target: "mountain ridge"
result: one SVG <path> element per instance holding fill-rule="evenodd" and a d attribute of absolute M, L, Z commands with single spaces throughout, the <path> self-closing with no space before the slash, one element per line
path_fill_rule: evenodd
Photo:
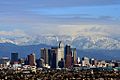
<path fill-rule="evenodd" d="M 13 39 L 5 38 L 0 38 L 0 43 L 11 43 L 16 45 L 20 45 L 18 46 L 23 45 L 21 46 L 26 45 L 33 45 L 44 44 L 53 46 L 57 45 L 59 41 L 63 41 L 64 44 L 70 44 L 70 45 L 79 49 L 110 49 L 108 50 L 120 49 L 120 42 L 119 38 L 114 38 L 110 36 L 107 36 L 99 34 L 94 34 L 86 35 L 80 34 L 78 35 L 73 37 L 68 35 L 55 35 L 43 36 L 41 35 L 32 37 L 28 37 L 12 38 Z"/>
<path fill-rule="evenodd" d="M 0 56 L 3 57 L 10 57 L 10 55 L 12 52 L 16 52 L 19 53 L 19 57 L 24 58 L 28 57 L 26 56 L 32 53 L 35 53 L 36 54 L 36 58 L 40 58 L 40 48 L 51 48 L 51 46 L 49 45 L 41 44 L 37 45 L 33 45 L 21 46 L 23 45 L 19 46 L 11 43 L 0 43 Z M 112 59 L 119 60 L 120 56 L 119 54 L 120 50 L 104 50 L 100 49 L 102 50 L 98 49 L 100 50 L 95 49 L 97 50 L 93 49 L 84 49 L 86 50 L 81 49 L 77 49 L 77 56 L 81 58 L 85 56 L 86 56 L 90 58 L 103 59 L 108 60 Z"/>

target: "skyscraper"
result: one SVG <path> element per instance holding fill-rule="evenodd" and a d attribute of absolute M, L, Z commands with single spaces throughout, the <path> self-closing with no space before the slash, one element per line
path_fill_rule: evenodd
<path fill-rule="evenodd" d="M 64 43 L 63 45 L 62 41 L 59 42 L 59 48 L 58 46 L 59 50 L 60 55 L 61 53 L 61 58 L 64 59 Z"/>
<path fill-rule="evenodd" d="M 18 62 L 18 53 L 11 53 L 11 61 L 12 65 L 13 63 Z"/>
<path fill-rule="evenodd" d="M 53 67 L 59 68 L 59 62 L 62 60 L 64 63 L 64 45 L 60 40 L 58 47 L 52 47 L 51 50 L 51 54 L 52 58 L 51 59 L 56 60 L 54 61 L 56 62 L 52 61 L 56 66 Z M 54 56 L 54 59 L 53 58 Z"/>
<path fill-rule="evenodd" d="M 65 67 L 67 68 L 71 68 L 72 66 L 72 56 L 71 47 L 68 45 L 66 45 L 65 48 Z"/>
<path fill-rule="evenodd" d="M 51 63 L 51 59 L 52 61 L 51 54 L 51 49 L 48 49 L 48 64 L 50 67 Z"/>
<path fill-rule="evenodd" d="M 39 68 L 40 67 L 42 68 L 45 67 L 44 61 L 41 57 L 40 62 Z"/>
<path fill-rule="evenodd" d="M 62 58 L 61 61 L 58 62 L 59 69 L 60 68 L 64 68 L 64 60 Z"/>
<path fill-rule="evenodd" d="M 0 68 L 6 67 L 10 65 L 10 59 L 7 57 L 3 57 L 1 58 L 0 59 Z"/>
<path fill-rule="evenodd" d="M 35 54 L 34 53 L 29 55 L 28 56 L 28 64 L 31 66 L 35 66 L 36 64 Z"/>
<path fill-rule="evenodd" d="M 51 68 L 57 68 L 57 48 L 55 49 L 56 48 L 52 49 L 51 50 L 51 66 L 50 64 Z"/>
<path fill-rule="evenodd" d="M 41 59 L 45 60 L 44 61 L 45 66 L 48 66 L 49 62 L 49 57 L 48 59 L 49 54 L 48 53 L 48 49 L 44 48 L 41 48 Z"/>
<path fill-rule="evenodd" d="M 73 65 L 77 64 L 77 55 L 76 48 L 72 48 L 71 52 L 72 50 L 72 63 Z"/>

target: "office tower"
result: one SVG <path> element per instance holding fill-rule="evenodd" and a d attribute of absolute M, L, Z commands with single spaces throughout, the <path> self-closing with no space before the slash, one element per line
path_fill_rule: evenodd
<path fill-rule="evenodd" d="M 24 64 L 27 65 L 29 65 L 28 61 L 28 57 L 26 58 L 25 59 Z"/>
<path fill-rule="evenodd" d="M 68 45 L 66 45 L 65 50 L 65 67 L 67 68 L 71 68 L 72 66 L 72 56 L 71 47 Z"/>
<path fill-rule="evenodd" d="M 49 50 L 45 48 L 41 48 L 41 59 L 45 60 L 44 61 L 45 66 L 48 66 L 49 62 L 48 59 L 49 61 L 48 55 L 49 57 L 48 51 Z"/>
<path fill-rule="evenodd" d="M 16 62 L 18 62 L 18 53 L 11 53 L 11 63 L 14 64 Z"/>
<path fill-rule="evenodd" d="M 10 65 L 10 59 L 7 57 L 4 57 L 0 58 L 0 68 L 2 68 L 6 67 Z"/>
<path fill-rule="evenodd" d="M 61 55 L 61 59 L 64 59 L 64 45 L 61 40 L 59 43 L 59 52 Z"/>
<path fill-rule="evenodd" d="M 88 66 L 90 66 L 89 59 L 88 57 L 83 57 L 82 60 L 82 66 L 90 67 Z"/>
<path fill-rule="evenodd" d="M 61 59 L 64 59 L 63 56 L 64 58 L 61 48 L 58 48 L 57 51 L 57 56 L 56 54 L 57 60 L 57 67 L 59 67 L 58 64 L 59 61 L 61 61 Z"/>
<path fill-rule="evenodd" d="M 92 66 L 96 67 L 97 65 L 97 59 L 96 61 L 93 57 L 91 60 L 90 58 L 90 62 L 91 66 Z"/>
<path fill-rule="evenodd" d="M 77 64 L 80 64 L 80 57 L 78 57 L 77 60 Z"/>
<path fill-rule="evenodd" d="M 62 59 L 64 62 L 64 43 L 63 45 L 62 41 L 60 41 L 58 47 L 54 48 L 56 47 L 52 48 L 52 49 L 56 50 L 56 62 L 57 66 L 55 67 L 59 68 L 59 63 Z"/>
<path fill-rule="evenodd" d="M 58 47 L 53 47 L 51 48 L 52 52 L 51 53 L 52 55 L 51 56 L 55 58 L 55 63 L 54 61 L 52 62 L 57 64 L 55 64 L 57 69 L 58 67 L 59 69 L 59 63 L 62 59 L 64 62 L 64 45 L 60 40 Z M 52 57 L 52 59 L 53 59 L 53 58 Z"/>
<path fill-rule="evenodd" d="M 51 50 L 51 66 L 50 64 L 51 68 L 57 68 L 57 48 L 55 49 L 56 48 L 52 49 Z"/>
<path fill-rule="evenodd" d="M 70 54 L 71 53 L 71 49 L 69 45 L 66 45 L 65 48 L 65 55 L 64 53 L 65 56 L 64 57 L 66 63 L 66 58 L 67 54 Z"/>
<path fill-rule="evenodd" d="M 19 64 L 25 64 L 25 59 L 21 58 L 18 60 Z"/>
<path fill-rule="evenodd" d="M 50 67 L 51 63 L 51 59 L 52 61 L 51 54 L 51 49 L 48 49 L 48 64 Z"/>
<path fill-rule="evenodd" d="M 60 59 L 62 60 L 58 62 L 59 69 L 60 68 L 64 68 L 65 64 L 63 59 Z"/>
<path fill-rule="evenodd" d="M 45 64 L 43 59 L 41 57 L 40 62 L 40 66 L 41 68 L 45 67 Z"/>
<path fill-rule="evenodd" d="M 72 63 L 73 65 L 77 64 L 77 55 L 76 48 L 72 48 Z"/>
<path fill-rule="evenodd" d="M 41 67 L 42 63 L 40 59 L 36 59 L 36 67 L 38 68 L 42 67 L 42 65 Z"/>
<path fill-rule="evenodd" d="M 28 64 L 31 66 L 36 66 L 36 62 L 34 61 L 36 61 L 34 52 L 33 54 L 28 55 Z"/>

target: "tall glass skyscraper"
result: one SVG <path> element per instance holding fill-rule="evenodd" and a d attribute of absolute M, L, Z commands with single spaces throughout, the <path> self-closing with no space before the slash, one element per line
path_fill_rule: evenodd
<path fill-rule="evenodd" d="M 34 52 L 33 54 L 28 55 L 28 64 L 31 66 L 35 66 L 36 64 L 36 60 Z"/>
<path fill-rule="evenodd" d="M 72 56 L 71 47 L 68 45 L 66 45 L 65 48 L 65 67 L 68 68 L 72 67 Z"/>
<path fill-rule="evenodd" d="M 44 65 L 47 66 L 49 65 L 49 60 L 48 56 L 49 58 L 48 49 L 44 48 L 41 48 L 41 59 L 45 60 L 44 61 Z"/>
<path fill-rule="evenodd" d="M 18 62 L 18 53 L 11 53 L 11 61 L 12 65 L 13 63 Z"/>

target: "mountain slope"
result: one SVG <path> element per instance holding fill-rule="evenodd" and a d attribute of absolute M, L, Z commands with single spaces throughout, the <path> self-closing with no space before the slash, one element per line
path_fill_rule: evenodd
<path fill-rule="evenodd" d="M 10 57 L 10 54 L 13 52 L 18 52 L 19 53 L 19 57 L 25 58 L 26 57 L 28 56 L 26 55 L 33 53 L 34 52 L 35 53 L 37 58 L 40 58 L 40 48 L 49 48 L 52 46 L 44 45 L 45 44 L 34 45 L 20 46 L 9 43 L 0 43 L 0 56 L 3 57 L 1 56 L 6 56 Z M 104 59 L 119 59 L 120 57 L 119 53 L 120 51 L 120 50 L 101 50 L 103 49 L 99 50 L 91 49 L 84 49 L 86 50 L 81 49 L 83 50 L 77 49 L 77 53 L 78 57 L 82 57 L 87 56 L 91 58 Z"/>
<path fill-rule="evenodd" d="M 36 45 L 31 45 L 23 46 L 19 46 L 14 44 L 8 43 L 0 43 L 0 56 L 6 56 L 10 57 L 10 56 L 12 52 L 16 52 L 19 53 L 20 58 L 21 57 L 27 57 L 27 55 L 33 53 L 33 51 L 36 55 L 38 59 L 40 56 L 40 48 L 50 48 L 50 46 L 42 44 Z"/>
<path fill-rule="evenodd" d="M 120 49 L 120 41 L 110 37 L 106 36 L 96 35 L 92 35 L 94 36 L 80 36 L 74 39 L 72 43 L 72 45 L 80 49 L 104 49 L 111 50 Z"/>
<path fill-rule="evenodd" d="M 0 43 L 10 43 L 18 45 L 34 45 L 43 44 L 50 45 L 54 46 L 58 44 L 58 41 L 62 41 L 66 44 L 70 44 L 74 47 L 75 47 L 79 49 L 107 49 L 109 50 L 120 49 L 120 42 L 119 38 L 113 38 L 113 37 L 100 34 L 94 33 L 96 34 L 89 34 L 91 35 L 83 34 L 79 34 L 73 37 L 72 36 L 64 35 L 55 35 L 41 36 L 42 35 L 31 37 L 33 38 L 29 37 L 23 37 L 11 39 L 9 38 L 0 38 Z"/>
<path fill-rule="evenodd" d="M 48 34 L 42 35 L 44 34 L 38 35 L 29 35 L 25 33 L 21 33 L 20 31 L 20 34 L 16 36 L 14 36 L 15 32 L 13 34 L 9 35 L 7 31 L 6 33 L 8 34 L 3 35 L 3 33 L 0 37 L 0 56 L 4 56 L 8 55 L 12 52 L 19 52 L 22 56 L 32 53 L 30 52 L 35 52 L 38 56 L 40 52 L 40 48 L 46 47 L 55 46 L 58 44 L 58 41 L 63 41 L 65 45 L 66 44 L 70 44 L 73 47 L 77 48 L 79 57 L 80 56 L 88 56 L 102 58 L 120 58 L 119 52 L 120 48 L 120 34 L 118 33 L 120 30 L 120 29 L 117 28 L 117 32 L 116 30 L 115 32 L 116 28 L 104 27 L 105 26 L 101 27 L 87 27 L 73 26 L 72 28 L 69 26 L 61 28 L 60 26 L 59 33 L 57 34 Z M 19 32 L 17 31 L 16 31 L 17 33 Z M 48 46 L 49 45 L 51 46 Z"/>
<path fill-rule="evenodd" d="M 9 32 L 9 35 L 8 32 L 4 32 L 4 34 L 1 34 L 0 37 L 0 43 L 11 43 L 17 45 L 33 45 L 44 44 L 48 45 L 55 46 L 58 44 L 58 41 L 63 41 L 65 45 L 66 44 L 69 44 L 78 49 L 104 49 L 111 50 L 120 49 L 120 36 L 119 32 L 120 30 L 117 26 L 116 29 L 114 25 L 114 27 L 109 25 L 110 26 L 103 25 L 99 26 L 97 25 L 93 25 L 93 28 L 92 26 L 76 25 L 66 25 L 64 26 L 57 29 L 59 29 L 58 33 L 54 34 L 33 34 L 31 35 L 24 32 L 18 31 Z M 16 36 L 13 34 L 17 34 Z"/>

